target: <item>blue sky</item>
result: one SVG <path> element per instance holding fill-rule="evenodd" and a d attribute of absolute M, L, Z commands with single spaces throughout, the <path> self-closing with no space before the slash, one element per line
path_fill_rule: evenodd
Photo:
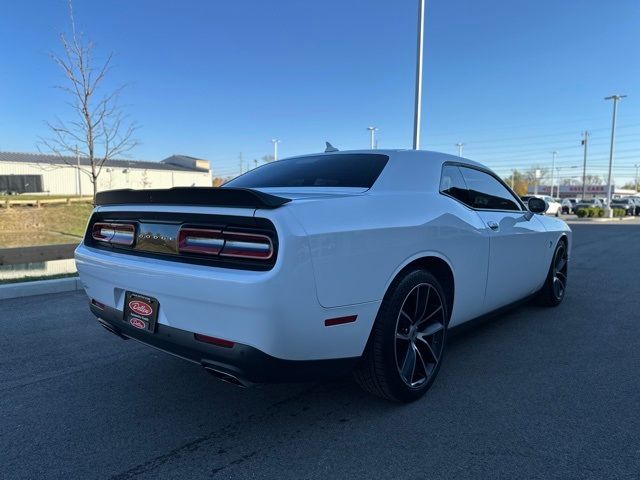
<path fill-rule="evenodd" d="M 115 66 L 107 86 L 128 84 L 121 101 L 128 115 L 140 125 L 137 137 L 141 143 L 130 156 L 137 159 L 158 160 L 178 152 L 211 160 L 215 175 L 237 175 L 241 151 L 246 164 L 272 151 L 270 138 L 280 138 L 280 157 L 322 150 L 325 139 L 342 149 L 368 147 L 367 125 L 377 125 L 379 148 L 410 148 L 411 142 L 417 1 L 413 0 L 232 1 L 74 1 L 78 28 L 96 43 L 98 57 L 115 52 Z M 640 3 L 636 0 L 482 0 L 427 0 L 422 148 L 455 153 L 455 142 L 465 142 L 464 154 L 506 174 L 511 168 L 550 167 L 552 150 L 557 150 L 561 176 L 580 173 L 567 167 L 581 164 L 580 132 L 592 130 L 589 173 L 602 174 L 606 170 L 612 105 L 602 98 L 615 92 L 630 95 L 620 103 L 615 177 L 618 183 L 631 179 L 640 160 L 640 60 L 636 51 L 640 41 Z M 6 2 L 2 7 L 3 27 L 0 31 L 0 150 L 35 151 L 38 137 L 46 134 L 45 120 L 67 116 L 64 95 L 52 87 L 63 80 L 47 53 L 60 50 L 56 34 L 69 31 L 65 0 Z"/>

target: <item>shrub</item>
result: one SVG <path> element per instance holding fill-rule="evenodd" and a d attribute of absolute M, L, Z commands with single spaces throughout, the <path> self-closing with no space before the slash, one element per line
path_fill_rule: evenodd
<path fill-rule="evenodd" d="M 580 218 L 587 216 L 587 210 L 583 208 L 581 208 L 576 211 L 576 215 Z"/>
<path fill-rule="evenodd" d="M 597 216 L 603 218 L 605 214 L 605 212 L 603 208 L 597 208 Z"/>
<path fill-rule="evenodd" d="M 597 208 L 588 208 L 587 211 L 588 212 L 587 216 L 590 218 L 596 217 L 597 215 Z"/>
<path fill-rule="evenodd" d="M 613 216 L 616 217 L 624 217 L 626 213 L 624 209 L 616 208 L 614 208 L 613 211 Z"/>

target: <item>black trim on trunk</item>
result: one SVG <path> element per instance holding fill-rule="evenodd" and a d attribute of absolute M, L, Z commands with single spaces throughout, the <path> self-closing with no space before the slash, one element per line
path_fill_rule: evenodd
<path fill-rule="evenodd" d="M 96 206 L 103 206 L 108 205 L 151 204 L 178 205 L 215 206 L 246 208 L 257 208 L 272 209 L 277 208 L 291 201 L 291 199 L 277 196 L 246 188 L 208 187 L 175 187 L 168 189 L 148 189 L 142 190 L 122 189 L 99 192 L 96 197 Z"/>
<path fill-rule="evenodd" d="M 108 330 L 123 338 L 132 338 L 149 345 L 212 369 L 231 375 L 248 384 L 257 383 L 308 382 L 324 379 L 338 378 L 347 375 L 357 363 L 359 357 L 342 358 L 338 359 L 294 361 L 273 357 L 251 346 L 235 343 L 231 348 L 213 345 L 195 340 L 194 333 L 161 324 L 157 324 L 155 333 L 139 330 L 124 321 L 123 312 L 107 306 L 100 308 L 90 303 L 91 311 Z"/>

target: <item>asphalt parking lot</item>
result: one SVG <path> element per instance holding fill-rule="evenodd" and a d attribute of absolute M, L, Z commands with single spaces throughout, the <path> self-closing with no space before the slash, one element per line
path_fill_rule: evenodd
<path fill-rule="evenodd" d="M 628 223 L 573 225 L 575 242 L 570 267 L 570 285 L 565 302 L 555 310 L 526 304 L 451 339 L 439 379 L 424 399 L 409 405 L 392 404 L 364 394 L 348 380 L 322 384 L 272 385 L 243 390 L 218 382 L 198 367 L 132 341 L 122 341 L 101 329 L 87 309 L 84 293 L 59 294 L 0 302 L 0 472 L 2 478 L 126 479 L 133 478 L 276 478 L 280 479 L 375 478 L 595 478 L 637 479 L 640 474 L 640 246 L 640 225 Z"/>

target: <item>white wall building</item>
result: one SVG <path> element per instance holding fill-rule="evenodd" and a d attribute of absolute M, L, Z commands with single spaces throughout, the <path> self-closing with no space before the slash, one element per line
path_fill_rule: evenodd
<path fill-rule="evenodd" d="M 90 171 L 90 164 L 87 158 L 79 158 L 80 169 L 76 158 L 51 155 L 7 152 L 0 152 L 0 193 L 9 191 L 17 193 L 39 193 L 53 195 L 92 195 L 92 186 L 90 178 L 84 171 Z M 118 160 L 106 161 L 98 180 L 98 191 L 125 188 L 139 189 L 162 188 L 170 188 L 176 186 L 211 186 L 212 182 L 210 166 L 208 161 L 182 155 L 174 155 L 159 162 Z"/>

